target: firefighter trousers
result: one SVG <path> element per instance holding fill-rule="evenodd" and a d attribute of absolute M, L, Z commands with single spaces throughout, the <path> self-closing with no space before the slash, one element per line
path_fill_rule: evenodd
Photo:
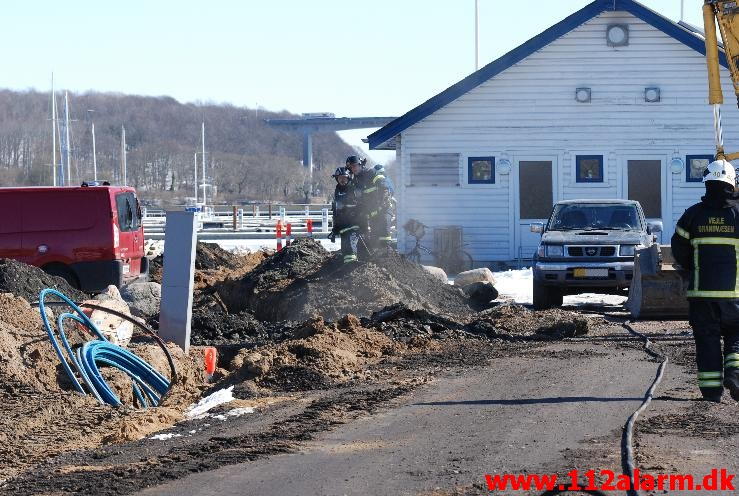
<path fill-rule="evenodd" d="M 690 324 L 693 330 L 696 349 L 696 360 L 698 372 L 698 385 L 704 397 L 720 395 L 723 390 L 723 379 L 729 375 L 739 374 L 739 300 L 729 300 L 721 301 L 696 299 L 689 299 L 689 312 Z"/>
<path fill-rule="evenodd" d="M 340 250 L 343 256 L 343 263 L 349 263 L 357 261 L 357 254 L 358 234 L 359 226 L 350 226 L 339 230 L 340 240 Z"/>
<path fill-rule="evenodd" d="M 368 217 L 368 221 L 370 236 L 370 248 L 374 250 L 387 247 L 391 241 L 390 230 L 390 226 L 388 220 L 388 216 L 386 210 L 379 209 L 372 212 Z"/>

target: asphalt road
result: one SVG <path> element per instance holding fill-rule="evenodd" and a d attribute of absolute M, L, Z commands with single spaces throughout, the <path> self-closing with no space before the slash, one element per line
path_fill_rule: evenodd
<path fill-rule="evenodd" d="M 305 444 L 301 451 L 195 474 L 139 493 L 143 495 L 329 495 L 446 494 L 484 484 L 484 474 L 511 472 L 558 472 L 562 474 L 573 468 L 566 456 L 594 439 L 609 439 L 615 454 L 619 451 L 618 438 L 625 420 L 640 404 L 645 391 L 653 379 L 656 367 L 639 348 L 616 348 L 602 344 L 561 342 L 530 350 L 526 355 L 493 360 L 486 366 L 439 378 L 409 395 L 397 406 L 338 427 Z"/>

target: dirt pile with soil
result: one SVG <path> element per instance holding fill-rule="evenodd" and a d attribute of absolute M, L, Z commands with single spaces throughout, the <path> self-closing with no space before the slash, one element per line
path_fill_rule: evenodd
<path fill-rule="evenodd" d="M 415 310 L 401 303 L 383 308 L 373 313 L 371 317 L 362 321 L 363 325 L 376 329 L 397 341 L 406 342 L 414 342 L 420 338 L 437 339 L 457 339 L 475 336 L 491 339 L 514 340 L 555 340 L 587 334 L 591 330 L 592 322 L 576 313 L 557 309 L 534 312 L 522 306 L 505 304 L 474 314 L 463 320 L 453 319 L 424 310 Z"/>
<path fill-rule="evenodd" d="M 240 277 L 250 271 L 268 257 L 269 253 L 264 251 L 242 254 L 229 252 L 215 243 L 198 242 L 196 248 L 195 271 L 195 289 L 197 290 L 205 288 L 230 277 Z M 150 264 L 150 280 L 161 284 L 163 272 L 163 254 L 151 259 Z"/>
<path fill-rule="evenodd" d="M 230 368 L 239 380 L 254 381 L 257 387 L 275 391 L 296 391 L 326 388 L 356 378 L 364 372 L 369 364 L 376 363 L 384 357 L 399 354 L 405 350 L 405 346 L 376 331 L 364 328 L 356 317 L 349 315 L 334 323 L 328 323 L 319 317 L 307 322 L 293 330 L 294 338 L 281 343 L 264 346 L 254 350 L 243 349 L 231 360 Z"/>
<path fill-rule="evenodd" d="M 50 275 L 39 268 L 9 259 L 0 259 L 0 293 L 10 293 L 21 297 L 30 302 L 38 300 L 38 295 L 43 289 L 50 288 L 56 289 L 68 296 L 74 301 L 84 300 L 87 296 L 83 293 L 71 287 L 67 281 L 60 277 Z"/>
<path fill-rule="evenodd" d="M 384 306 L 402 302 L 414 309 L 424 309 L 441 315 L 464 316 L 471 311 L 468 298 L 458 289 L 441 282 L 418 265 L 408 261 L 396 253 L 390 253 L 367 263 L 343 264 L 340 256 L 328 252 L 317 242 L 311 239 L 301 239 L 266 260 L 242 278 L 229 280 L 216 284 L 213 289 L 230 313 L 249 311 L 259 320 L 271 322 L 305 320 L 317 316 L 333 321 L 347 314 L 366 317 Z"/>
<path fill-rule="evenodd" d="M 0 402 L 3 406 L 3 414 L 0 418 L 0 480 L 10 477 L 27 467 L 56 454 L 76 449 L 97 447 L 101 444 L 137 439 L 171 425 L 180 419 L 185 408 L 198 398 L 205 386 L 201 355 L 193 353 L 188 357 L 178 348 L 172 345 L 169 349 L 176 363 L 179 379 L 160 407 L 143 410 L 133 409 L 130 379 L 108 369 L 103 369 L 103 376 L 116 393 L 123 399 L 124 406 L 120 408 L 101 405 L 91 396 L 83 396 L 75 392 L 44 330 L 38 309 L 32 308 L 25 299 L 6 293 L 0 293 Z M 150 342 L 140 341 L 129 348 L 150 363 L 168 378 L 169 372 L 166 357 L 160 348 Z M 90 338 L 70 326 L 67 334 L 73 346 Z"/>

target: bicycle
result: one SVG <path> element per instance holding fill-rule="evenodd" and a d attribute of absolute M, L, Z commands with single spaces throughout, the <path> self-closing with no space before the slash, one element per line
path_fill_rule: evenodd
<path fill-rule="evenodd" d="M 430 255 L 434 261 L 434 265 L 439 266 L 449 273 L 457 273 L 472 269 L 473 263 L 473 259 L 469 253 L 461 249 L 442 253 L 434 251 L 425 246 L 421 245 L 421 239 L 426 235 L 426 225 L 414 219 L 410 219 L 403 227 L 407 234 L 415 239 L 415 243 L 411 250 L 403 256 L 408 260 L 420 264 L 423 255 Z"/>

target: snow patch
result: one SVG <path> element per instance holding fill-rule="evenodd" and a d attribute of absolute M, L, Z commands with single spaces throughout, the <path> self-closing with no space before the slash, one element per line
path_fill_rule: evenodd
<path fill-rule="evenodd" d="M 234 400 L 233 391 L 233 386 L 228 387 L 228 388 L 217 391 L 206 397 L 201 399 L 197 404 L 193 404 L 188 407 L 185 412 L 185 417 L 188 419 L 192 419 L 203 418 L 208 411 L 217 406 L 230 402 Z"/>
<path fill-rule="evenodd" d="M 498 300 L 506 300 L 521 304 L 533 304 L 533 273 L 531 268 L 523 268 L 525 269 L 503 271 L 494 273 L 495 281 L 495 288 L 499 291 L 499 296 Z M 613 305 L 617 306 L 623 304 L 627 298 L 622 296 L 584 293 L 586 294 L 570 295 L 564 297 L 563 305 L 575 306 L 592 305 Z"/>
<path fill-rule="evenodd" d="M 151 437 L 150 438 L 150 439 L 155 440 L 160 440 L 162 441 L 171 439 L 176 437 L 180 437 L 183 435 L 176 433 L 164 433 L 162 434 L 157 434 Z"/>

